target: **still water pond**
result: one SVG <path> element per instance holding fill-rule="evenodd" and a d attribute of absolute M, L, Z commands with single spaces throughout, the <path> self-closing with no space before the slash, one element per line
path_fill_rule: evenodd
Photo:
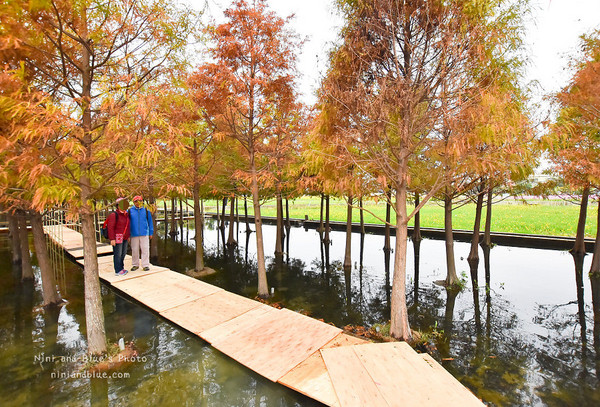
<path fill-rule="evenodd" d="M 490 286 L 486 289 L 483 253 L 480 253 L 479 292 L 474 297 L 466 258 L 469 252 L 468 243 L 455 242 L 458 273 L 467 281 L 462 292 L 450 292 L 435 283 L 446 276 L 444 242 L 435 240 L 423 240 L 420 247 L 419 284 L 415 285 L 413 246 L 409 241 L 408 254 L 407 288 L 411 327 L 430 333 L 437 350 L 436 357 L 456 377 L 489 405 L 504 406 L 600 406 L 600 309 L 593 308 L 590 280 L 587 276 L 592 256 L 585 258 L 582 289 L 578 293 L 573 259 L 568 252 L 563 251 L 494 246 L 490 254 Z M 387 268 L 383 248 L 383 236 L 353 234 L 352 247 L 353 268 L 349 272 L 342 269 L 345 245 L 345 233 L 331 232 L 332 243 L 327 251 L 315 230 L 292 227 L 284 245 L 286 253 L 282 259 L 268 258 L 268 278 L 276 299 L 285 306 L 342 327 L 349 324 L 370 326 L 388 321 L 391 281 L 388 271 L 393 269 L 393 255 Z M 208 265 L 221 271 L 205 280 L 228 290 L 251 296 L 255 294 L 257 283 L 255 271 L 256 245 L 254 233 L 247 239 L 244 223 L 235 232 L 239 247 L 231 252 L 223 243 L 228 233 L 223 233 L 209 221 L 204 234 Z M 186 222 L 176 236 L 160 241 L 160 264 L 183 272 L 194 265 L 194 232 Z M 264 225 L 265 253 L 272 253 L 275 246 L 275 226 Z"/>
<path fill-rule="evenodd" d="M 407 279 L 411 327 L 430 333 L 437 350 L 436 356 L 451 373 L 489 405 L 504 406 L 585 406 L 600 405 L 599 375 L 600 369 L 600 312 L 595 320 L 589 278 L 585 277 L 583 291 L 578 294 L 572 257 L 566 252 L 496 246 L 491 250 L 489 290 L 485 285 L 483 263 L 479 273 L 479 293 L 475 297 L 469 281 L 461 292 L 449 292 L 433 282 L 445 278 L 444 243 L 425 239 L 421 244 L 419 283 L 415 284 L 415 265 L 410 242 Z M 140 306 L 102 286 L 108 337 L 114 342 L 120 337 L 135 341 L 145 360 L 133 363 L 123 370 L 129 378 L 89 379 L 78 378 L 56 379 L 56 373 L 76 373 L 76 364 L 61 361 L 60 357 L 82 358 L 85 347 L 85 327 L 82 295 L 83 285 L 80 269 L 68 263 L 62 288 L 69 303 L 58 312 L 41 312 L 41 296 L 38 285 L 21 284 L 14 276 L 20 271 L 12 269 L 6 236 L 0 236 L 0 333 L 1 360 L 0 397 L 2 405 L 178 405 L 225 406 L 307 406 L 314 402 L 258 376 L 216 351 L 199 339 L 181 330 Z M 286 253 L 282 259 L 268 258 L 268 278 L 276 299 L 288 307 L 342 327 L 349 324 L 370 326 L 388 320 L 391 280 L 385 260 L 382 236 L 354 234 L 352 252 L 354 267 L 346 272 L 340 265 L 344 256 L 345 234 L 332 231 L 332 245 L 324 247 L 316 231 L 292 227 L 285 243 Z M 247 237 L 243 223 L 236 232 L 237 248 L 231 251 L 224 246 L 221 231 L 209 220 L 205 232 L 206 263 L 219 271 L 205 280 L 230 291 L 249 296 L 256 294 L 256 246 L 254 233 Z M 194 266 L 194 232 L 186 222 L 174 237 L 164 237 L 164 228 L 158 241 L 158 256 L 153 262 L 182 272 Z M 458 273 L 468 278 L 467 243 L 455 243 Z M 264 224 L 266 254 L 272 253 L 275 245 L 275 227 Z M 42 354 L 56 356 L 57 361 L 40 363 L 36 361 Z M 587 258 L 583 269 L 588 271 L 591 258 Z"/>

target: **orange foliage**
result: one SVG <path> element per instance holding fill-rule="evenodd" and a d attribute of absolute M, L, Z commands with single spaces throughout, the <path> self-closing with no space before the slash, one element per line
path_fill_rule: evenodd
<path fill-rule="evenodd" d="M 582 59 L 576 62 L 577 71 L 569 85 L 556 95 L 556 101 L 561 109 L 558 117 L 551 127 L 551 132 L 545 139 L 546 144 L 555 168 L 569 185 L 575 188 L 583 188 L 587 186 L 600 188 L 600 30 L 587 37 L 583 37 L 583 41 L 585 53 Z"/>

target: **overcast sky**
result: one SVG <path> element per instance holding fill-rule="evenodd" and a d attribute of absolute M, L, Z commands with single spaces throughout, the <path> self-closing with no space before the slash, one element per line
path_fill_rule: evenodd
<path fill-rule="evenodd" d="M 578 49 L 580 35 L 600 27 L 600 0 L 537 0 L 534 10 L 535 21 L 529 25 L 528 30 L 527 42 L 532 56 L 530 65 L 528 69 L 528 79 L 537 80 L 545 93 L 558 91 L 567 84 L 573 72 L 567 70 L 569 56 L 575 55 Z"/>
<path fill-rule="evenodd" d="M 532 21 L 528 22 L 527 45 L 531 60 L 527 70 L 527 79 L 539 82 L 538 95 L 556 91 L 567 84 L 570 74 L 566 69 L 569 56 L 576 52 L 579 36 L 595 28 L 600 28 L 600 0 L 531 0 L 534 5 Z M 293 29 L 307 40 L 299 60 L 299 70 L 302 75 L 300 87 L 306 103 L 314 103 L 314 92 L 318 87 L 319 79 L 326 70 L 327 52 L 335 40 L 342 22 L 334 12 L 333 0 L 268 0 L 270 6 L 278 15 L 285 17 L 294 14 Z M 228 0 L 209 0 L 210 12 L 220 19 L 218 9 L 223 10 L 232 2 Z M 192 3 L 203 5 L 205 0 L 186 0 Z"/>

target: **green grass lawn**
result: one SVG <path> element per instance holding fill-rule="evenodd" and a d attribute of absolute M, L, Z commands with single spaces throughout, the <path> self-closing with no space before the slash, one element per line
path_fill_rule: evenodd
<path fill-rule="evenodd" d="M 543 201 L 529 204 L 517 203 L 497 203 L 493 207 L 492 231 L 559 236 L 575 236 L 576 228 L 579 211 L 579 206 L 565 203 L 561 201 Z M 290 201 L 290 217 L 304 219 L 306 214 L 310 220 L 319 220 L 320 214 L 320 197 L 303 197 Z M 421 227 L 443 228 L 444 215 L 442 206 L 435 202 L 430 202 L 421 209 Z M 474 221 L 475 205 L 469 204 L 454 210 L 453 217 L 453 223 L 454 229 L 472 230 Z M 385 202 L 365 201 L 365 208 L 377 216 L 364 212 L 365 223 L 383 224 L 377 217 L 385 219 Z M 330 220 L 346 221 L 346 205 L 344 200 L 331 198 L 330 203 Z M 586 236 L 594 238 L 596 234 L 597 204 L 589 203 L 586 230 Z M 276 210 L 275 201 L 266 201 L 262 207 L 262 215 L 267 216 L 276 216 Z M 216 201 L 205 201 L 205 211 L 213 213 L 216 209 Z M 359 211 L 356 207 L 353 211 L 353 222 L 360 222 Z M 239 212 L 243 215 L 243 201 L 240 201 Z M 253 214 L 253 208 L 248 200 L 249 214 Z M 392 209 L 392 223 L 395 216 Z M 484 220 L 482 220 L 482 230 L 484 225 Z M 485 218 L 485 207 L 483 216 Z"/>

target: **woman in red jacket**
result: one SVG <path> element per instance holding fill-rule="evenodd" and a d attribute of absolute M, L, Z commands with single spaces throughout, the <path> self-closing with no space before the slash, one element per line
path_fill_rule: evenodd
<path fill-rule="evenodd" d="M 113 247 L 113 256 L 115 275 L 124 275 L 129 272 L 124 267 L 124 260 L 128 246 L 128 240 L 130 236 L 130 228 L 129 215 L 127 211 L 129 204 L 126 198 L 118 198 L 116 201 L 117 207 L 116 211 L 112 212 L 107 219 L 107 225 L 108 235 L 110 242 Z"/>

